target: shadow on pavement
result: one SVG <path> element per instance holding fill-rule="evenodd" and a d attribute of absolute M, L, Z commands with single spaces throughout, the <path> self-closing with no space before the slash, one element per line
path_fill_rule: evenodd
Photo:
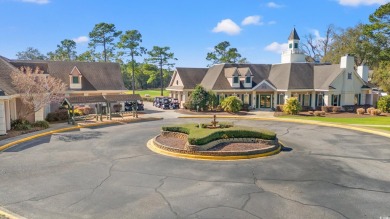
<path fill-rule="evenodd" d="M 49 143 L 51 139 L 52 135 L 48 136 L 46 136 L 31 140 L 14 146 L 3 151 L 4 152 L 19 152 L 33 147 L 39 145 L 46 143 Z"/>

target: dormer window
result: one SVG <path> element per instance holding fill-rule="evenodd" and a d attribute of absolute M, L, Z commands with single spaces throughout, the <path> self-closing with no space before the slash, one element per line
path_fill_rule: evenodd
<path fill-rule="evenodd" d="M 72 76 L 72 83 L 75 84 L 79 84 L 79 76 Z"/>
<path fill-rule="evenodd" d="M 245 81 L 245 83 L 251 83 L 251 76 L 246 76 Z"/>
<path fill-rule="evenodd" d="M 239 83 L 239 77 L 238 76 L 234 76 L 233 79 L 233 83 L 236 83 L 234 84 Z"/>
<path fill-rule="evenodd" d="M 82 89 L 82 75 L 81 73 L 76 66 L 72 69 L 72 70 L 69 75 L 69 81 L 70 89 Z"/>

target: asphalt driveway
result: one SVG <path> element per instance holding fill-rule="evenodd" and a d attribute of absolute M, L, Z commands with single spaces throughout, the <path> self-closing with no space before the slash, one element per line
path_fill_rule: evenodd
<path fill-rule="evenodd" d="M 0 154 L 0 206 L 28 218 L 204 218 L 377 218 L 390 215 L 390 144 L 388 138 L 348 130 L 310 125 L 264 121 L 233 121 L 237 124 L 268 128 L 277 132 L 279 139 L 290 149 L 271 157 L 242 161 L 201 161 L 167 157 L 153 153 L 145 146 L 147 141 L 158 133 L 162 124 L 183 122 L 183 119 L 173 118 L 150 122 L 90 128 L 84 128 L 78 131 L 57 134 L 27 142 Z M 184 121 L 201 121 L 198 119 L 188 119 Z"/>

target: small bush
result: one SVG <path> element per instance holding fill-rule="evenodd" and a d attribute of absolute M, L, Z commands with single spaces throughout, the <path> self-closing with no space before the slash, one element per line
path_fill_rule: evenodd
<path fill-rule="evenodd" d="M 325 114 L 325 111 L 314 111 L 313 115 L 314 113 L 314 116 L 325 116 L 326 112 Z"/>
<path fill-rule="evenodd" d="M 46 118 L 46 121 L 50 122 L 61 121 L 66 121 L 68 118 L 68 114 L 67 110 L 57 110 L 57 111 L 49 113 L 48 114 Z"/>
<path fill-rule="evenodd" d="M 339 106 L 333 106 L 332 108 L 332 112 L 335 113 L 340 112 L 341 111 L 341 107 Z"/>
<path fill-rule="evenodd" d="M 220 106 L 222 105 L 218 105 L 216 108 L 216 111 L 219 112 L 223 111 L 222 107 Z"/>
<path fill-rule="evenodd" d="M 283 112 L 287 113 L 288 114 L 295 115 L 299 113 L 302 109 L 301 103 L 300 103 L 296 97 L 292 97 L 287 99 L 285 104 L 283 106 Z"/>
<path fill-rule="evenodd" d="M 378 109 L 373 109 L 375 110 L 371 110 L 371 115 L 377 116 L 381 115 L 382 111 Z"/>
<path fill-rule="evenodd" d="M 218 128 L 229 128 L 234 126 L 233 123 L 229 122 L 223 122 L 216 124 L 220 127 Z M 201 127 L 204 128 L 208 128 L 206 127 L 213 125 L 210 123 L 200 123 Z M 196 127 L 199 128 L 199 124 L 197 124 Z"/>
<path fill-rule="evenodd" d="M 33 126 L 31 127 L 38 127 L 46 129 L 49 128 L 49 123 L 46 121 L 37 121 L 31 125 Z"/>
<path fill-rule="evenodd" d="M 322 106 L 321 109 L 321 111 L 323 111 L 327 113 L 332 111 L 333 107 L 334 106 Z"/>
<path fill-rule="evenodd" d="M 367 109 L 367 113 L 370 114 L 372 114 L 372 111 L 376 109 L 373 107 L 371 107 Z"/>
<path fill-rule="evenodd" d="M 243 104 L 242 106 L 242 110 L 248 112 L 250 111 L 250 105 L 248 104 Z"/>
<path fill-rule="evenodd" d="M 390 112 L 390 95 L 381 97 L 380 98 L 377 103 L 377 108 L 381 110 L 383 112 L 388 112 L 386 113 Z"/>
<path fill-rule="evenodd" d="M 21 130 L 28 130 L 32 128 L 31 124 L 28 120 L 22 119 L 16 119 L 11 122 L 11 129 L 14 130 L 20 131 Z"/>
<path fill-rule="evenodd" d="M 283 106 L 285 105 L 277 105 L 275 110 L 278 112 L 282 112 L 283 110 Z"/>
<path fill-rule="evenodd" d="M 365 109 L 363 108 L 358 108 L 356 111 L 358 115 L 363 115 L 365 113 Z"/>
<path fill-rule="evenodd" d="M 231 96 L 226 98 L 222 101 L 221 105 L 225 112 L 235 113 L 240 111 L 242 107 L 242 101 L 235 96 Z"/>

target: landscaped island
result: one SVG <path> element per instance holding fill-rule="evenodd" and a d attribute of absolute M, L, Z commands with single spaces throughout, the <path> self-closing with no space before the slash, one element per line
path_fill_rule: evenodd
<path fill-rule="evenodd" d="M 240 158 L 239 156 L 243 156 L 242 159 L 247 158 L 257 157 L 274 154 L 280 151 L 280 145 L 275 133 L 269 130 L 240 126 L 235 126 L 231 123 L 219 123 L 214 119 L 211 124 L 197 123 L 192 123 L 166 126 L 162 127 L 161 134 L 152 139 L 153 146 L 163 151 L 180 154 L 188 154 L 204 156 L 222 156 L 226 157 L 233 156 Z M 252 157 L 244 157 L 248 155 Z"/>

